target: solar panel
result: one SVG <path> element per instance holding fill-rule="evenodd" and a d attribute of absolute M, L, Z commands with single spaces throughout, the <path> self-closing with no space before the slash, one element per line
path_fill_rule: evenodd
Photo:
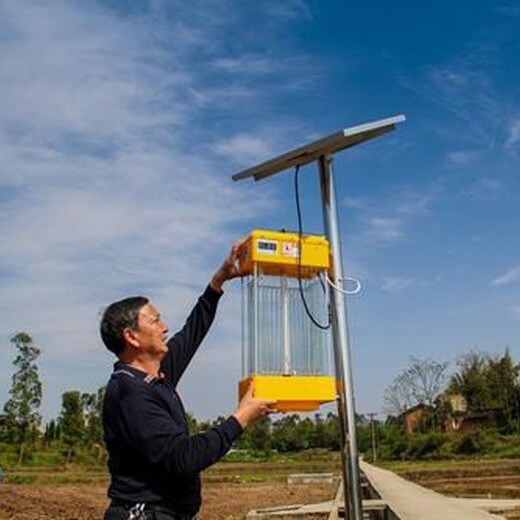
<path fill-rule="evenodd" d="M 232 176 L 234 182 L 251 177 L 256 181 L 261 180 L 277 173 L 296 166 L 301 166 L 317 160 L 321 155 L 329 155 L 354 146 L 394 130 L 397 123 L 405 121 L 405 115 L 399 115 L 393 117 L 347 128 L 334 133 L 326 137 L 295 149 L 255 166 L 242 171 Z"/>

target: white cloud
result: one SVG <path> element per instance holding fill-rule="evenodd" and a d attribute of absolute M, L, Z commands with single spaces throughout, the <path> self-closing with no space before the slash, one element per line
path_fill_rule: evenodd
<path fill-rule="evenodd" d="M 413 218 L 430 212 L 430 207 L 437 197 L 438 195 L 437 190 L 418 191 L 409 189 L 404 189 L 397 193 L 393 203 L 395 212 L 409 218 Z"/>
<path fill-rule="evenodd" d="M 381 289 L 385 292 L 394 294 L 398 294 L 415 288 L 422 287 L 428 287 L 437 282 L 438 282 L 438 278 L 431 280 L 420 279 L 416 277 L 407 278 L 405 277 L 390 277 L 383 280 L 381 285 Z"/>
<path fill-rule="evenodd" d="M 263 159 L 264 160 L 272 155 L 272 151 L 264 139 L 253 135 L 240 134 L 219 142 L 215 144 L 215 151 L 225 157 L 238 163 L 253 164 Z"/>
<path fill-rule="evenodd" d="M 388 278 L 382 282 L 381 289 L 386 292 L 395 294 L 403 292 L 416 284 L 416 278 Z"/>
<path fill-rule="evenodd" d="M 94 147 L 117 143 L 122 145 L 135 138 L 142 138 L 146 133 L 183 122 L 182 86 L 190 79 L 180 71 L 172 72 L 161 69 L 161 55 L 152 46 L 152 36 L 135 24 L 121 22 L 99 10 L 91 9 L 73 10 L 58 2 L 42 5 L 36 2 L 24 4 L 26 8 L 7 2 L 3 4 L 3 12 L 10 20 L 14 35 L 1 46 L 2 72 L 2 94 L 0 104 L 3 114 L 3 130 L 13 130 L 23 144 L 46 144 L 53 148 L 57 146 L 89 144 Z M 158 110 L 166 90 L 172 96 L 164 110 Z"/>
<path fill-rule="evenodd" d="M 520 266 L 515 266 L 511 268 L 505 273 L 495 278 L 492 282 L 493 285 L 505 285 L 513 283 L 520 281 Z"/>
<path fill-rule="evenodd" d="M 409 187 L 397 187 L 390 193 L 386 192 L 379 197 L 354 197 L 350 196 L 343 199 L 343 205 L 359 214 L 359 225 L 358 238 L 368 248 L 377 247 L 401 240 L 412 231 L 412 226 L 419 218 L 429 214 L 432 206 L 439 197 L 439 189 L 431 188 L 424 190 L 416 190 Z"/>
<path fill-rule="evenodd" d="M 369 216 L 363 220 L 366 226 L 366 236 L 375 242 L 392 242 L 403 237 L 404 235 L 402 220 L 394 217 Z"/>
<path fill-rule="evenodd" d="M 455 165 L 463 165 L 470 164 L 477 160 L 480 155 L 478 151 L 472 150 L 457 150 L 459 151 L 450 152 L 448 155 L 448 161 Z"/>
<path fill-rule="evenodd" d="M 348 208 L 351 209 L 365 211 L 370 211 L 370 203 L 366 200 L 360 197 L 346 196 L 343 199 L 343 205 Z"/>
<path fill-rule="evenodd" d="M 243 97 L 256 94 L 247 81 L 230 85 L 224 78 L 207 77 L 214 61 L 226 64 L 227 55 L 217 53 L 219 43 L 209 50 L 207 41 L 221 42 L 226 36 L 226 16 L 217 9 L 193 21 L 178 4 L 182 27 L 174 27 L 159 16 L 167 4 L 141 16 L 122 16 L 95 3 L 29 2 L 1 2 L 0 83 L 0 222 L 0 337 L 7 339 L 15 330 L 26 329 L 43 348 L 42 369 L 46 391 L 45 411 L 55 413 L 60 393 L 72 384 L 87 390 L 102 384 L 108 371 L 107 355 L 101 347 L 96 330 L 100 309 L 110 301 L 130 293 L 146 293 L 172 316 L 173 330 L 234 239 L 246 231 L 252 218 L 275 208 L 276 201 L 268 197 L 245 197 L 243 186 L 231 184 L 229 158 L 248 160 L 270 153 L 267 141 L 222 127 L 206 108 L 222 100 L 230 114 Z M 4 351 L 0 366 L 0 379 L 9 380 L 10 352 Z M 241 71 L 246 79 L 258 73 L 259 64 L 268 69 L 268 58 L 258 54 L 257 66 Z M 292 84 L 292 70 L 288 69 L 279 84 Z M 0 403 L 7 394 L 7 386 L 0 392 Z M 255 187 L 258 196 L 269 188 Z M 215 146 L 223 155 L 215 156 Z"/>
<path fill-rule="evenodd" d="M 516 109 L 515 100 L 509 100 L 498 89 L 495 75 L 490 72 L 491 68 L 498 68 L 500 64 L 501 49 L 479 41 L 472 41 L 446 62 L 434 65 L 427 65 L 421 78 L 404 79 L 405 85 L 430 103 L 442 109 L 434 112 L 429 123 L 430 129 L 443 141 L 457 147 L 456 151 L 447 153 L 448 162 L 459 165 L 474 161 L 477 157 L 484 158 L 503 145 L 503 126 L 512 108 Z"/>
<path fill-rule="evenodd" d="M 514 121 L 509 125 L 508 134 L 506 141 L 506 147 L 513 148 L 517 146 L 520 141 L 520 118 Z"/>
<path fill-rule="evenodd" d="M 276 1 L 271 3 L 269 6 L 269 11 L 271 15 L 283 21 L 287 19 L 300 18 L 304 18 L 308 20 L 312 20 L 313 16 L 311 11 L 304 0 L 288 0 L 284 2 L 280 2 Z"/>
<path fill-rule="evenodd" d="M 217 69 L 219 69 L 231 74 L 246 73 L 257 75 L 265 75 L 274 73 L 277 68 L 275 63 L 271 60 L 261 56 L 253 55 L 241 55 L 243 56 L 221 58 L 215 59 L 212 64 Z"/>

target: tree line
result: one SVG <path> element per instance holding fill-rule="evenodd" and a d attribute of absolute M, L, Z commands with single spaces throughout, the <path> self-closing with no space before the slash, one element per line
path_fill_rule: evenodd
<path fill-rule="evenodd" d="M 410 358 L 406 367 L 387 388 L 383 396 L 387 415 L 375 421 L 375 414 L 370 414 L 370 419 L 361 415 L 357 417 L 358 449 L 368 458 L 418 458 L 476 453 L 490 447 L 490 438 L 494 437 L 520 439 L 520 365 L 514 362 L 508 349 L 501 355 L 491 355 L 470 351 L 459 358 L 454 373 L 448 374 L 448 363 L 427 359 Z M 42 401 L 43 387 L 39 377 L 37 361 L 41 351 L 28 333 L 19 331 L 9 339 L 17 352 L 13 362 L 15 368 L 7 401 L 4 406 L 0 422 L 0 442 L 17 450 L 19 464 L 26 461 L 35 449 L 59 450 L 65 462 L 73 461 L 79 452 L 87 450 L 99 461 L 105 458 L 101 417 L 104 391 L 103 387 L 91 393 L 74 390 L 64 392 L 61 397 L 61 410 L 58 417 L 43 425 L 39 409 Z M 310 449 L 340 450 L 340 431 L 338 417 L 332 413 L 311 416 L 288 414 L 264 419 L 247 429 L 234 446 L 240 450 L 267 454 L 275 452 L 294 452 Z M 488 411 L 493 420 L 484 433 L 480 430 L 448 436 L 443 428 L 447 418 L 467 416 Z M 421 404 L 425 407 L 412 437 L 406 431 L 404 421 L 405 411 Z M 224 419 L 198 422 L 192 414 L 187 414 L 191 433 L 195 434 L 206 430 Z M 465 406 L 464 410 L 453 408 L 453 396 L 458 396 Z"/>
<path fill-rule="evenodd" d="M 44 426 L 39 411 L 43 394 L 43 387 L 39 375 L 37 360 L 42 350 L 35 344 L 31 336 L 25 332 L 19 332 L 10 337 L 10 341 L 17 351 L 13 364 L 16 370 L 13 375 L 8 399 L 4 406 L 0 422 L 0 442 L 8 445 L 17 446 L 19 450 L 19 463 L 23 463 L 35 448 L 57 446 L 62 448 L 67 462 L 72 458 L 76 449 L 86 447 L 100 451 L 103 441 L 101 415 L 104 387 L 92 393 L 85 393 L 75 390 L 64 392 L 62 396 L 61 411 L 58 418 L 52 420 Z"/>
<path fill-rule="evenodd" d="M 505 434 L 512 433 L 520 433 L 520 364 L 514 362 L 509 349 L 505 349 L 502 355 L 492 355 L 471 351 L 460 356 L 456 364 L 456 371 L 450 375 L 447 371 L 448 363 L 442 363 L 431 359 L 421 360 L 412 356 L 407 366 L 386 389 L 384 396 L 387 411 L 392 415 L 399 416 L 414 406 L 425 405 L 425 409 L 438 427 L 447 416 L 470 416 L 477 413 L 488 412 L 499 431 Z M 423 428 L 428 429 L 428 421 L 424 421 Z"/>
<path fill-rule="evenodd" d="M 378 431 L 380 455 L 384 458 L 395 459 L 412 459 L 445 458 L 472 455 L 483 455 L 497 457 L 520 457 L 520 364 L 515 362 L 508 348 L 501 354 L 492 355 L 475 351 L 466 352 L 457 359 L 455 371 L 449 374 L 448 363 L 410 357 L 407 367 L 399 373 L 385 391 L 384 400 L 388 415 L 384 424 Z M 416 418 L 406 423 L 413 413 Z"/>
<path fill-rule="evenodd" d="M 16 369 L 13 375 L 8 399 L 4 406 L 4 414 L 0 422 L 0 443 L 16 446 L 19 451 L 19 463 L 26 461 L 35 449 L 60 449 L 65 462 L 73 461 L 78 451 L 86 449 L 95 452 L 100 460 L 104 455 L 102 421 L 104 386 L 91 393 L 72 390 L 64 392 L 61 397 L 61 410 L 58 417 L 43 425 L 39 409 L 42 401 L 43 387 L 39 377 L 37 361 L 41 351 L 27 332 L 19 332 L 11 337 L 10 341 L 17 351 L 13 364 Z M 296 414 L 284 416 L 276 420 L 267 418 L 248 428 L 237 443 L 235 448 L 266 453 L 273 451 L 287 452 L 316 448 L 339 450 L 339 424 L 335 414 L 330 413 L 325 416 L 317 414 L 312 418 L 302 418 Z M 192 434 L 205 431 L 224 419 L 220 417 L 213 421 L 198 422 L 192 414 L 188 414 L 189 427 Z"/>

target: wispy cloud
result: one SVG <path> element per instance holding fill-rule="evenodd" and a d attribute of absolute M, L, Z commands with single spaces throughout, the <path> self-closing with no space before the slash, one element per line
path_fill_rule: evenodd
<path fill-rule="evenodd" d="M 498 276 L 492 282 L 493 285 L 506 285 L 520 281 L 520 264 L 519 266 L 515 266 L 511 268 L 506 272 L 502 275 Z"/>
<path fill-rule="evenodd" d="M 449 162 L 455 165 L 465 165 L 470 164 L 478 160 L 478 159 L 481 154 L 480 150 L 456 150 L 458 151 L 449 152 L 447 157 Z"/>
<path fill-rule="evenodd" d="M 422 279 L 415 277 L 390 277 L 383 280 L 381 284 L 381 289 L 385 292 L 393 294 L 397 294 L 401 293 L 420 287 L 428 287 L 437 282 L 439 279 L 429 280 Z"/>
<path fill-rule="evenodd" d="M 280 64 L 271 59 L 268 59 L 264 56 L 246 54 L 238 56 L 219 58 L 215 59 L 212 63 L 212 66 L 216 69 L 218 69 L 230 74 L 248 74 L 264 76 L 274 74 L 279 72 Z"/>
<path fill-rule="evenodd" d="M 520 141 L 520 117 L 510 122 L 508 131 L 508 135 L 506 141 L 506 145 L 509 149 L 518 148 Z"/>
<path fill-rule="evenodd" d="M 215 151 L 227 158 L 236 162 L 246 164 L 248 163 L 253 164 L 272 155 L 272 151 L 266 141 L 258 136 L 242 134 L 232 136 L 227 139 L 215 144 Z"/>
<path fill-rule="evenodd" d="M 494 90 L 492 79 L 487 68 L 481 63 L 473 62 L 473 58 L 465 56 L 451 63 L 428 67 L 425 72 L 426 82 L 423 86 L 419 87 L 419 91 L 433 102 L 440 105 L 460 121 L 465 123 L 465 131 L 463 140 L 459 137 L 458 142 L 470 142 L 489 149 L 494 145 L 496 138 L 494 131 L 497 125 L 501 123 L 506 115 L 505 108 L 500 102 Z M 450 129 L 446 129 L 446 135 L 449 135 Z"/>
<path fill-rule="evenodd" d="M 425 64 L 420 75 L 403 79 L 403 84 L 421 98 L 422 102 L 430 107 L 430 117 L 425 127 L 444 145 L 444 159 L 449 176 L 442 176 L 446 183 L 455 182 L 453 172 L 464 172 L 466 177 L 457 179 L 459 192 L 472 199 L 493 201 L 505 193 L 518 191 L 518 177 L 515 173 L 518 169 L 520 130 L 518 122 L 518 106 L 516 90 L 511 88 L 510 73 L 497 75 L 497 71 L 509 69 L 508 57 L 503 52 L 503 48 L 516 45 L 516 25 L 512 15 L 516 8 L 510 11 L 508 6 L 504 5 L 503 14 L 509 13 L 508 20 L 502 20 L 499 31 L 495 25 L 480 33 L 443 62 Z M 466 185 L 461 187 L 460 181 Z"/>
<path fill-rule="evenodd" d="M 282 19 L 289 19 L 300 18 L 302 17 L 309 20 L 313 19 L 312 11 L 309 8 L 307 4 L 304 0 L 289 0 L 285 2 L 272 2 L 269 6 L 269 11 L 274 17 Z"/>
<path fill-rule="evenodd" d="M 410 231 L 412 224 L 417 221 L 417 218 L 428 214 L 432 205 L 438 197 L 438 189 L 431 189 L 424 191 L 414 190 L 408 187 L 401 187 L 393 190 L 391 194 L 386 193 L 379 198 L 346 197 L 343 201 L 344 206 L 353 210 L 359 214 L 359 224 L 358 239 L 367 247 L 377 247 L 398 241 L 404 238 Z"/>
<path fill-rule="evenodd" d="M 403 220 L 396 218 L 374 216 L 369 216 L 362 219 L 365 225 L 366 235 L 369 239 L 378 242 L 392 242 L 400 238 L 404 235 L 403 224 Z"/>
<path fill-rule="evenodd" d="M 381 289 L 386 292 L 395 294 L 403 292 L 416 284 L 416 278 L 388 278 L 382 282 Z"/>
<path fill-rule="evenodd" d="M 474 163 L 477 158 L 485 159 L 486 155 L 512 152 L 512 146 L 518 138 L 517 119 L 514 115 L 518 113 L 516 96 L 500 87 L 500 80 L 494 72 L 503 65 L 502 45 L 507 45 L 508 33 L 517 29 L 511 24 L 510 32 L 504 27 L 503 33 L 492 36 L 488 35 L 468 42 L 458 53 L 445 62 L 425 65 L 421 78 L 403 78 L 402 83 L 433 106 L 442 108 L 442 123 L 438 117 L 439 111 L 432 112 L 430 128 L 445 142 L 456 148 L 447 152 L 448 163 L 459 165 Z M 451 123 L 447 124 L 446 114 L 451 117 Z M 504 7 L 504 13 L 510 10 Z"/>
<path fill-rule="evenodd" d="M 253 44 L 242 57 L 228 53 L 225 42 L 234 40 L 228 25 L 236 19 L 218 6 L 186 10 L 181 2 L 151 4 L 149 12 L 119 13 L 97 3 L 75 4 L 64 2 L 5 2 L 0 2 L 1 43 L 0 48 L 0 158 L 0 278 L 0 335 L 4 337 L 21 328 L 33 334 L 45 350 L 44 371 L 54 385 L 46 388 L 56 404 L 60 390 L 74 384 L 74 369 L 64 369 L 61 380 L 50 376 L 55 367 L 82 367 L 91 379 L 103 383 L 107 360 L 96 333 L 98 315 L 103 304 L 129 293 L 145 293 L 174 310 L 173 321 L 180 321 L 188 303 L 202 287 L 234 237 L 244 232 L 252 218 L 275 208 L 276 199 L 267 197 L 244 198 L 243 186 L 231 185 L 232 154 L 247 162 L 269 152 L 269 142 L 259 133 L 239 131 L 243 118 L 258 114 L 259 128 L 263 117 L 285 129 L 294 122 L 283 121 L 267 107 L 251 103 L 245 111 L 237 111 L 244 98 L 257 96 L 259 75 L 269 74 L 276 61 Z M 301 71 L 286 67 L 276 86 L 286 93 Z M 295 56 L 289 51 L 282 53 L 285 61 L 305 68 L 305 56 Z M 230 82 L 229 77 L 239 69 L 241 80 Z M 222 125 L 219 115 L 225 114 L 231 124 Z M 2 380 L 8 365 L 2 362 Z M 176 6 L 175 19 L 168 14 Z"/>

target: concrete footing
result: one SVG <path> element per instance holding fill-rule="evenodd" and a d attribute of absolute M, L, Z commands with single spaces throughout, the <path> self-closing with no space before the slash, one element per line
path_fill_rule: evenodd
<path fill-rule="evenodd" d="M 301 473 L 297 474 L 292 474 L 287 477 L 287 484 L 332 484 L 335 477 L 333 473 Z"/>

